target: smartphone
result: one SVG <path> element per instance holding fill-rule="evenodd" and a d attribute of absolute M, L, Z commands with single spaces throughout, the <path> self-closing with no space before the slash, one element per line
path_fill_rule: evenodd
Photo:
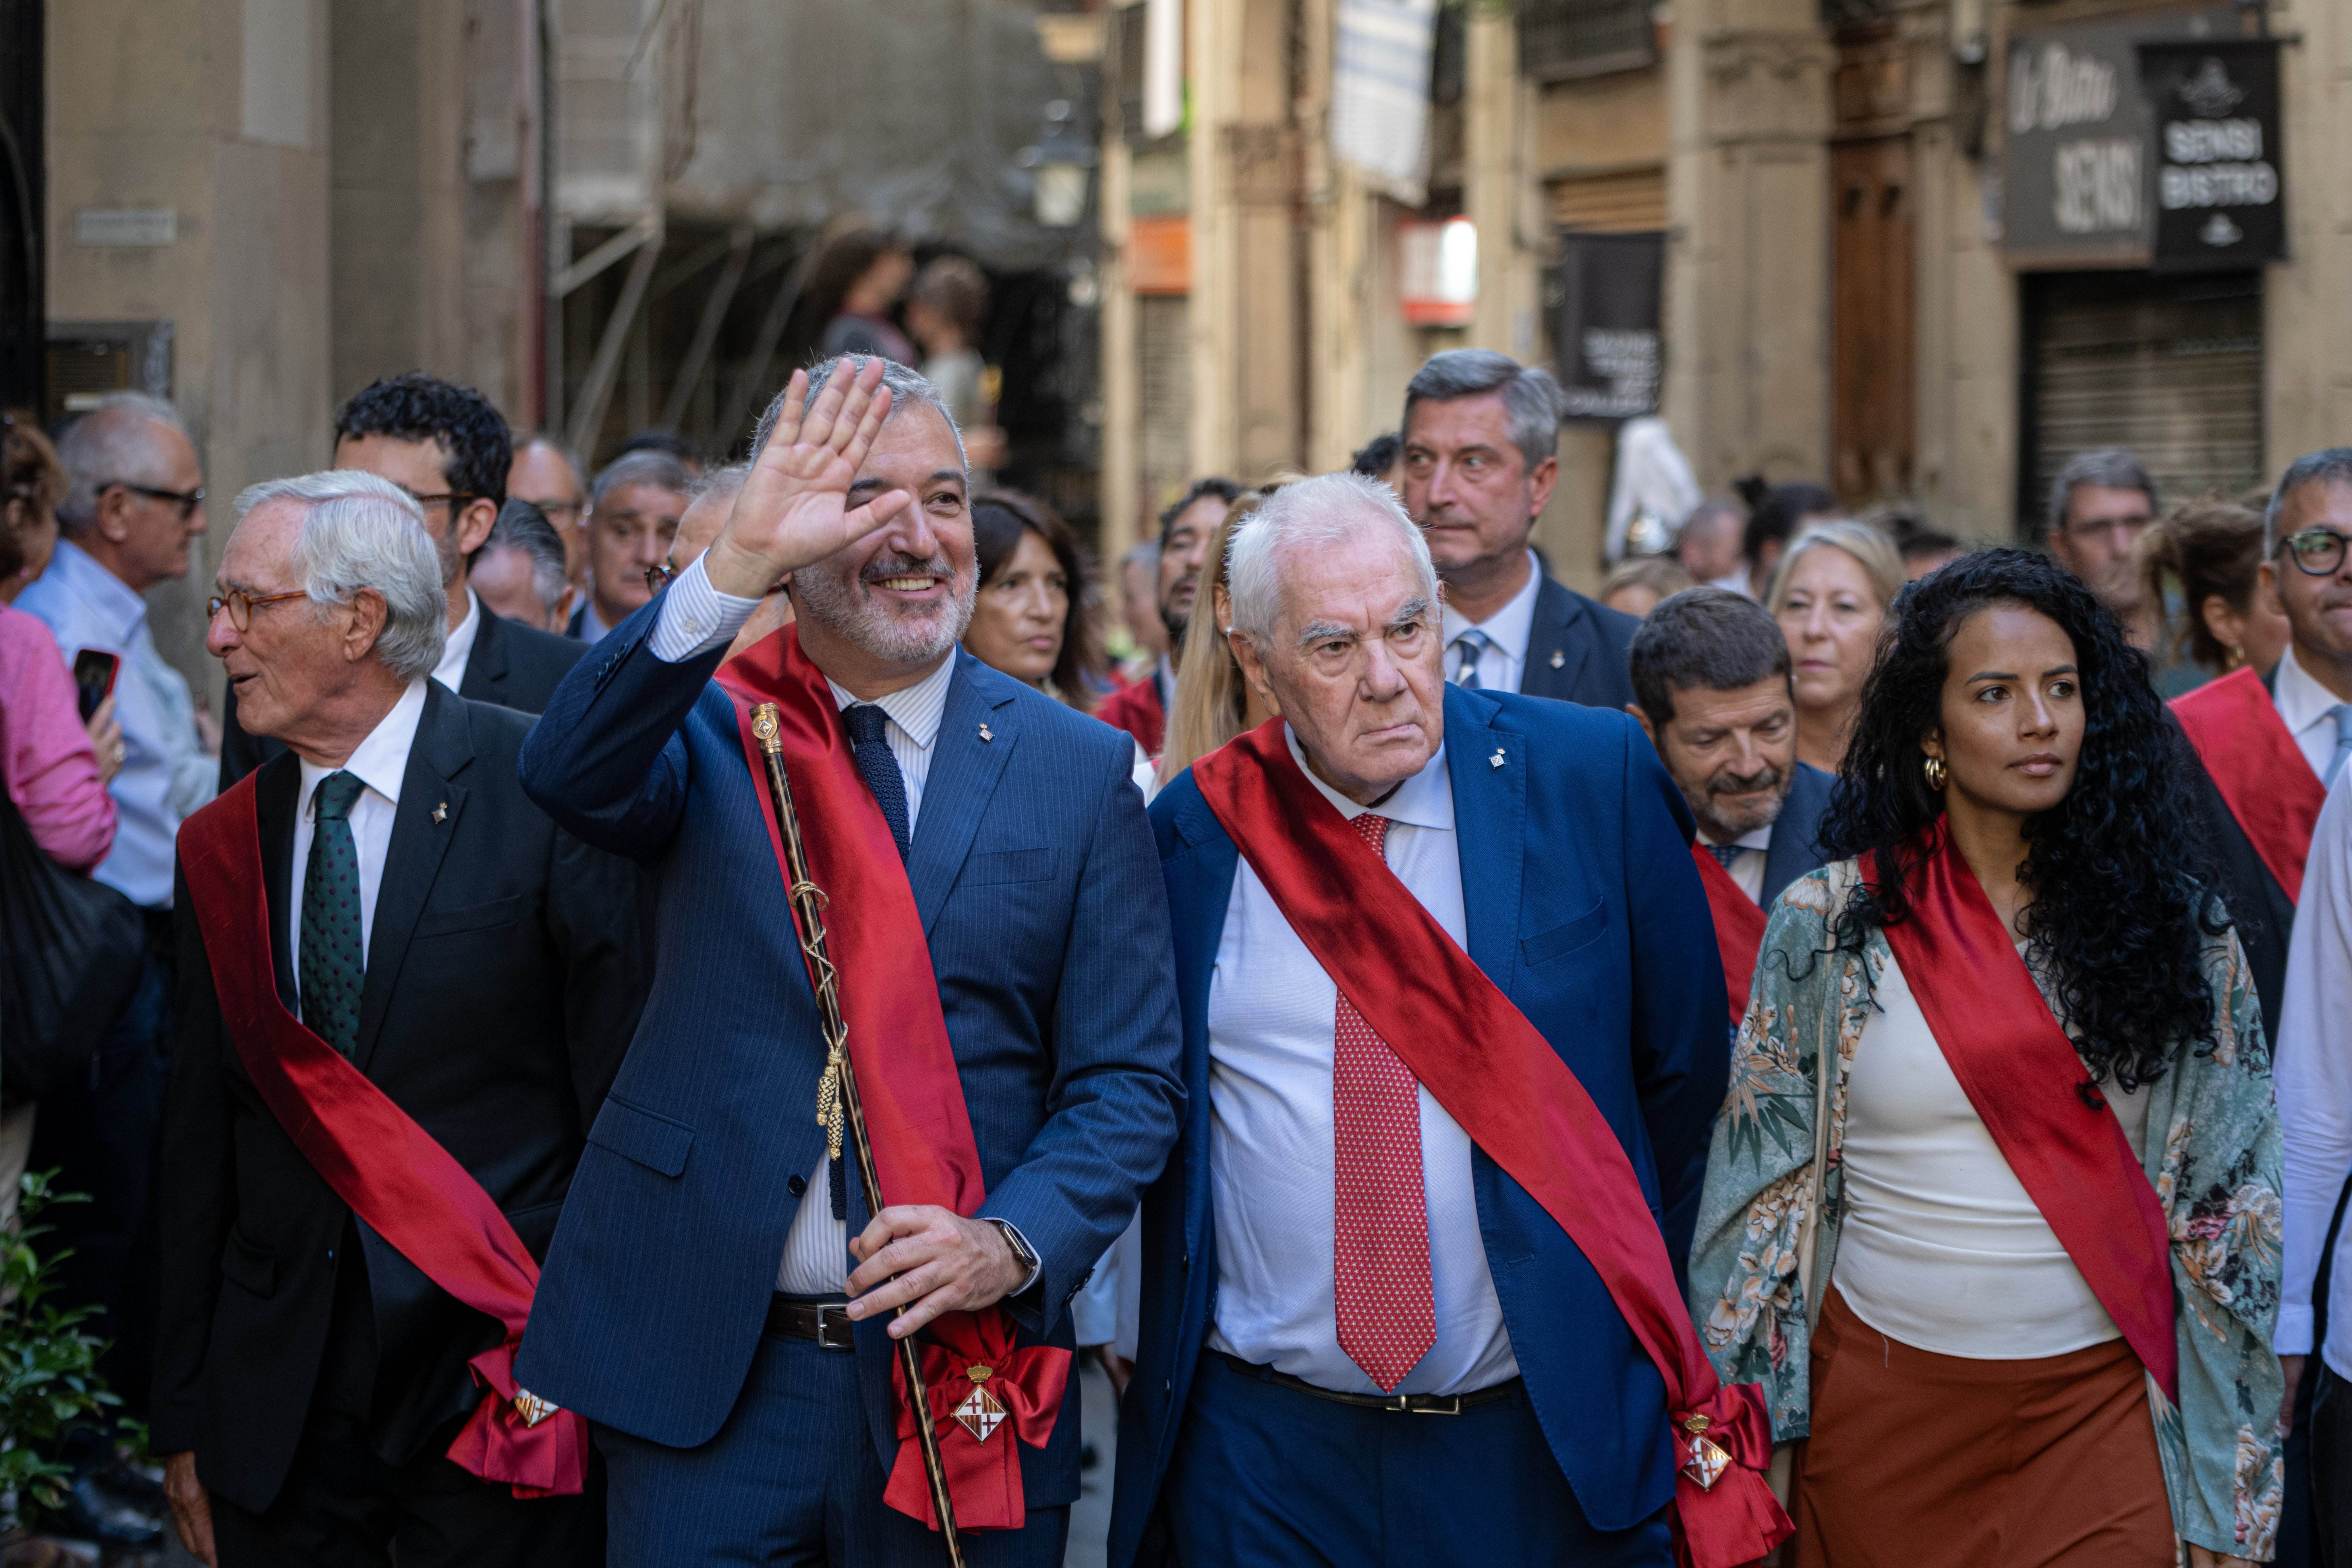
<path fill-rule="evenodd" d="M 98 707 L 113 691 L 121 663 L 120 654 L 86 647 L 77 653 L 74 662 L 73 673 L 78 693 L 80 716 L 86 723 Z"/>

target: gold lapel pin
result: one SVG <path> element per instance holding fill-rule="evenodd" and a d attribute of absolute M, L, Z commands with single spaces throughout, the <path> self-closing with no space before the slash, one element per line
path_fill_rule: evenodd
<path fill-rule="evenodd" d="M 1500 768 L 1506 765 L 1506 754 L 1504 750 L 1498 747 L 1489 758 L 1490 768 Z"/>
<path fill-rule="evenodd" d="M 1555 649 L 1551 654 L 1549 661 L 1550 667 L 1557 669 L 1564 667 L 1565 660 L 1564 651 Z"/>
<path fill-rule="evenodd" d="M 447 814 L 447 804 L 446 800 L 437 804 L 432 814 L 432 820 L 437 824 L 445 821 Z"/>
<path fill-rule="evenodd" d="M 979 727 L 978 733 L 981 739 L 984 742 L 992 742 L 993 737 L 992 730 L 986 723 L 982 723 Z"/>

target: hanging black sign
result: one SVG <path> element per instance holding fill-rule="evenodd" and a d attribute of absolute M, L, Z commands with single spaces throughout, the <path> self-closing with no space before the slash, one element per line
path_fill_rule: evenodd
<path fill-rule="evenodd" d="M 2156 217 L 2152 265 L 2158 272 L 2247 269 L 2283 257 L 2286 249 L 2277 46 L 2274 41 L 2231 40 L 2189 43 L 2142 44 L 2139 48 L 2141 79 L 2153 116 L 2151 204 Z"/>
<path fill-rule="evenodd" d="M 1608 235 L 1562 231 L 1553 321 L 1558 374 L 1565 394 L 1564 415 L 1576 418 L 1622 419 L 1656 413 L 1663 359 L 1660 328 L 1663 234 Z"/>

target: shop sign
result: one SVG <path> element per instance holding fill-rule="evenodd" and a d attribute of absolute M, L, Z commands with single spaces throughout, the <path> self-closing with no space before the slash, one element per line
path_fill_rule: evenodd
<path fill-rule="evenodd" d="M 2235 37 L 2235 14 L 2222 9 L 2043 29 L 2014 35 L 2007 55 L 2004 103 L 2006 153 L 2002 182 L 2004 246 L 2011 260 L 2021 267 L 2142 267 L 2147 263 L 2154 230 L 2151 172 L 2154 116 L 2140 86 L 2137 50 L 2142 43 Z"/>
<path fill-rule="evenodd" d="M 2208 43 L 2141 45 L 2139 73 L 2154 114 L 2153 159 L 2154 239 L 2152 266 L 2158 271 L 2240 270 L 2283 257 L 2285 236 L 2277 47 L 2274 41 L 2231 40 Z"/>
<path fill-rule="evenodd" d="M 1657 412 L 1663 358 L 1660 306 L 1664 235 L 1657 234 L 1611 235 L 1562 231 L 1553 319 L 1558 375 L 1564 392 L 1563 413 L 1569 417 L 1619 420 Z"/>

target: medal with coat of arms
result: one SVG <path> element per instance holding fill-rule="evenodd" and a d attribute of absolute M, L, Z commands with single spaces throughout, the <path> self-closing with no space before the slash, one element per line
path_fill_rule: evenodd
<path fill-rule="evenodd" d="M 1705 1435 L 1710 1424 L 1707 1416 L 1693 1415 L 1684 1422 L 1685 1436 L 1676 1443 L 1683 1458 L 1679 1470 L 1705 1490 L 1710 1490 L 1730 1466 L 1731 1457 L 1726 1450 Z"/>
<path fill-rule="evenodd" d="M 951 1410 L 950 1415 L 978 1441 L 986 1442 L 1006 1420 L 1006 1410 L 984 1385 L 995 1370 L 989 1365 L 972 1364 L 964 1369 L 971 1384 L 971 1391 Z"/>

